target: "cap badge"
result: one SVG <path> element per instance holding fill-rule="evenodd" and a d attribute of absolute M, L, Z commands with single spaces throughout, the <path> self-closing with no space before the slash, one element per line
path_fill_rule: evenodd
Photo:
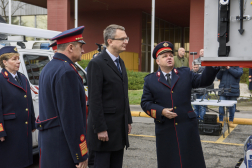
<path fill-rule="evenodd" d="M 17 51 L 17 48 L 15 46 L 14 51 Z"/>
<path fill-rule="evenodd" d="M 170 45 L 168 43 L 164 43 L 163 45 L 164 47 L 168 47 Z"/>

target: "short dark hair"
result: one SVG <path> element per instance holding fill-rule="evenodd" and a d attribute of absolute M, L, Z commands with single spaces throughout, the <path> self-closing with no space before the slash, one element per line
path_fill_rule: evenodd
<path fill-rule="evenodd" d="M 71 42 L 67 43 L 59 44 L 57 46 L 57 50 L 59 50 L 64 51 L 67 47 L 67 46 L 71 44 L 75 46 L 79 43 L 77 42 Z"/>

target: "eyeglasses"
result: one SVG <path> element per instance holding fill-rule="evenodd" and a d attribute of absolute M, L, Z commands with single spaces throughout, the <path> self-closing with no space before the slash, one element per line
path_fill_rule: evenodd
<path fill-rule="evenodd" d="M 112 38 L 112 40 L 119 40 L 125 42 L 129 42 L 129 37 L 125 37 L 127 38 L 121 38 L 115 39 L 117 38 Z"/>

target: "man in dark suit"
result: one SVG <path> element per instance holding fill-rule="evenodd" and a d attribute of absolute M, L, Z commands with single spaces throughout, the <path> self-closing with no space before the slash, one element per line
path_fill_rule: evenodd
<path fill-rule="evenodd" d="M 194 73 L 187 67 L 183 67 L 175 69 L 174 67 L 173 48 L 173 44 L 169 42 L 160 42 L 155 48 L 153 52 L 153 57 L 159 66 L 158 71 L 150 74 L 145 77 L 145 80 L 141 104 L 142 109 L 150 116 L 154 118 L 155 124 L 156 144 L 158 168 L 170 167 L 173 168 L 202 168 L 206 167 L 203 154 L 198 129 L 197 117 L 192 108 L 191 103 L 191 89 L 194 88 L 208 86 L 212 83 L 218 71 L 219 70 L 212 67 L 206 67 L 202 74 L 202 75 Z"/>
<path fill-rule="evenodd" d="M 85 27 L 83 26 L 63 32 L 52 39 L 57 41 L 58 48 L 52 60 L 42 70 L 39 80 L 39 116 L 36 122 L 36 126 L 39 131 L 40 164 L 40 168 L 86 168 L 88 160 L 86 137 L 86 103 L 85 94 L 82 77 L 79 74 L 75 67 L 74 63 L 81 60 L 81 57 L 84 52 L 83 48 L 82 48 L 85 43 L 83 40 L 82 33 Z"/>
<path fill-rule="evenodd" d="M 88 128 L 87 135 L 88 136 L 87 140 L 89 149 L 95 151 L 95 159 L 94 168 L 117 168 L 122 167 L 124 148 L 126 145 L 126 150 L 129 146 L 128 135 L 131 131 L 131 127 L 132 119 L 129 106 L 128 93 L 128 80 L 125 66 L 123 60 L 119 57 L 119 53 L 125 51 L 129 40 L 126 34 L 124 27 L 117 25 L 109 25 L 104 31 L 104 40 L 107 48 L 100 54 L 89 62 L 88 66 L 88 70 L 89 106 Z"/>

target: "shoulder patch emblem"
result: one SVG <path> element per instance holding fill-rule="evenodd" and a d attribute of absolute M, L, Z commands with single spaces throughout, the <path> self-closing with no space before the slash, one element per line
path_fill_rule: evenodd
<path fill-rule="evenodd" d="M 80 141 L 83 142 L 85 139 L 85 137 L 83 133 L 80 137 Z"/>
<path fill-rule="evenodd" d="M 3 132 L 4 130 L 2 123 L 0 123 L 0 132 Z"/>
<path fill-rule="evenodd" d="M 88 152 L 86 140 L 81 143 L 79 145 L 81 153 L 82 157 L 83 156 Z"/>
<path fill-rule="evenodd" d="M 6 77 L 8 77 L 8 73 L 5 71 L 5 73 L 4 73 Z"/>
<path fill-rule="evenodd" d="M 156 110 L 152 109 L 151 110 L 151 116 L 156 119 Z"/>
<path fill-rule="evenodd" d="M 168 47 L 170 45 L 168 43 L 164 43 L 163 45 L 164 47 Z"/>

